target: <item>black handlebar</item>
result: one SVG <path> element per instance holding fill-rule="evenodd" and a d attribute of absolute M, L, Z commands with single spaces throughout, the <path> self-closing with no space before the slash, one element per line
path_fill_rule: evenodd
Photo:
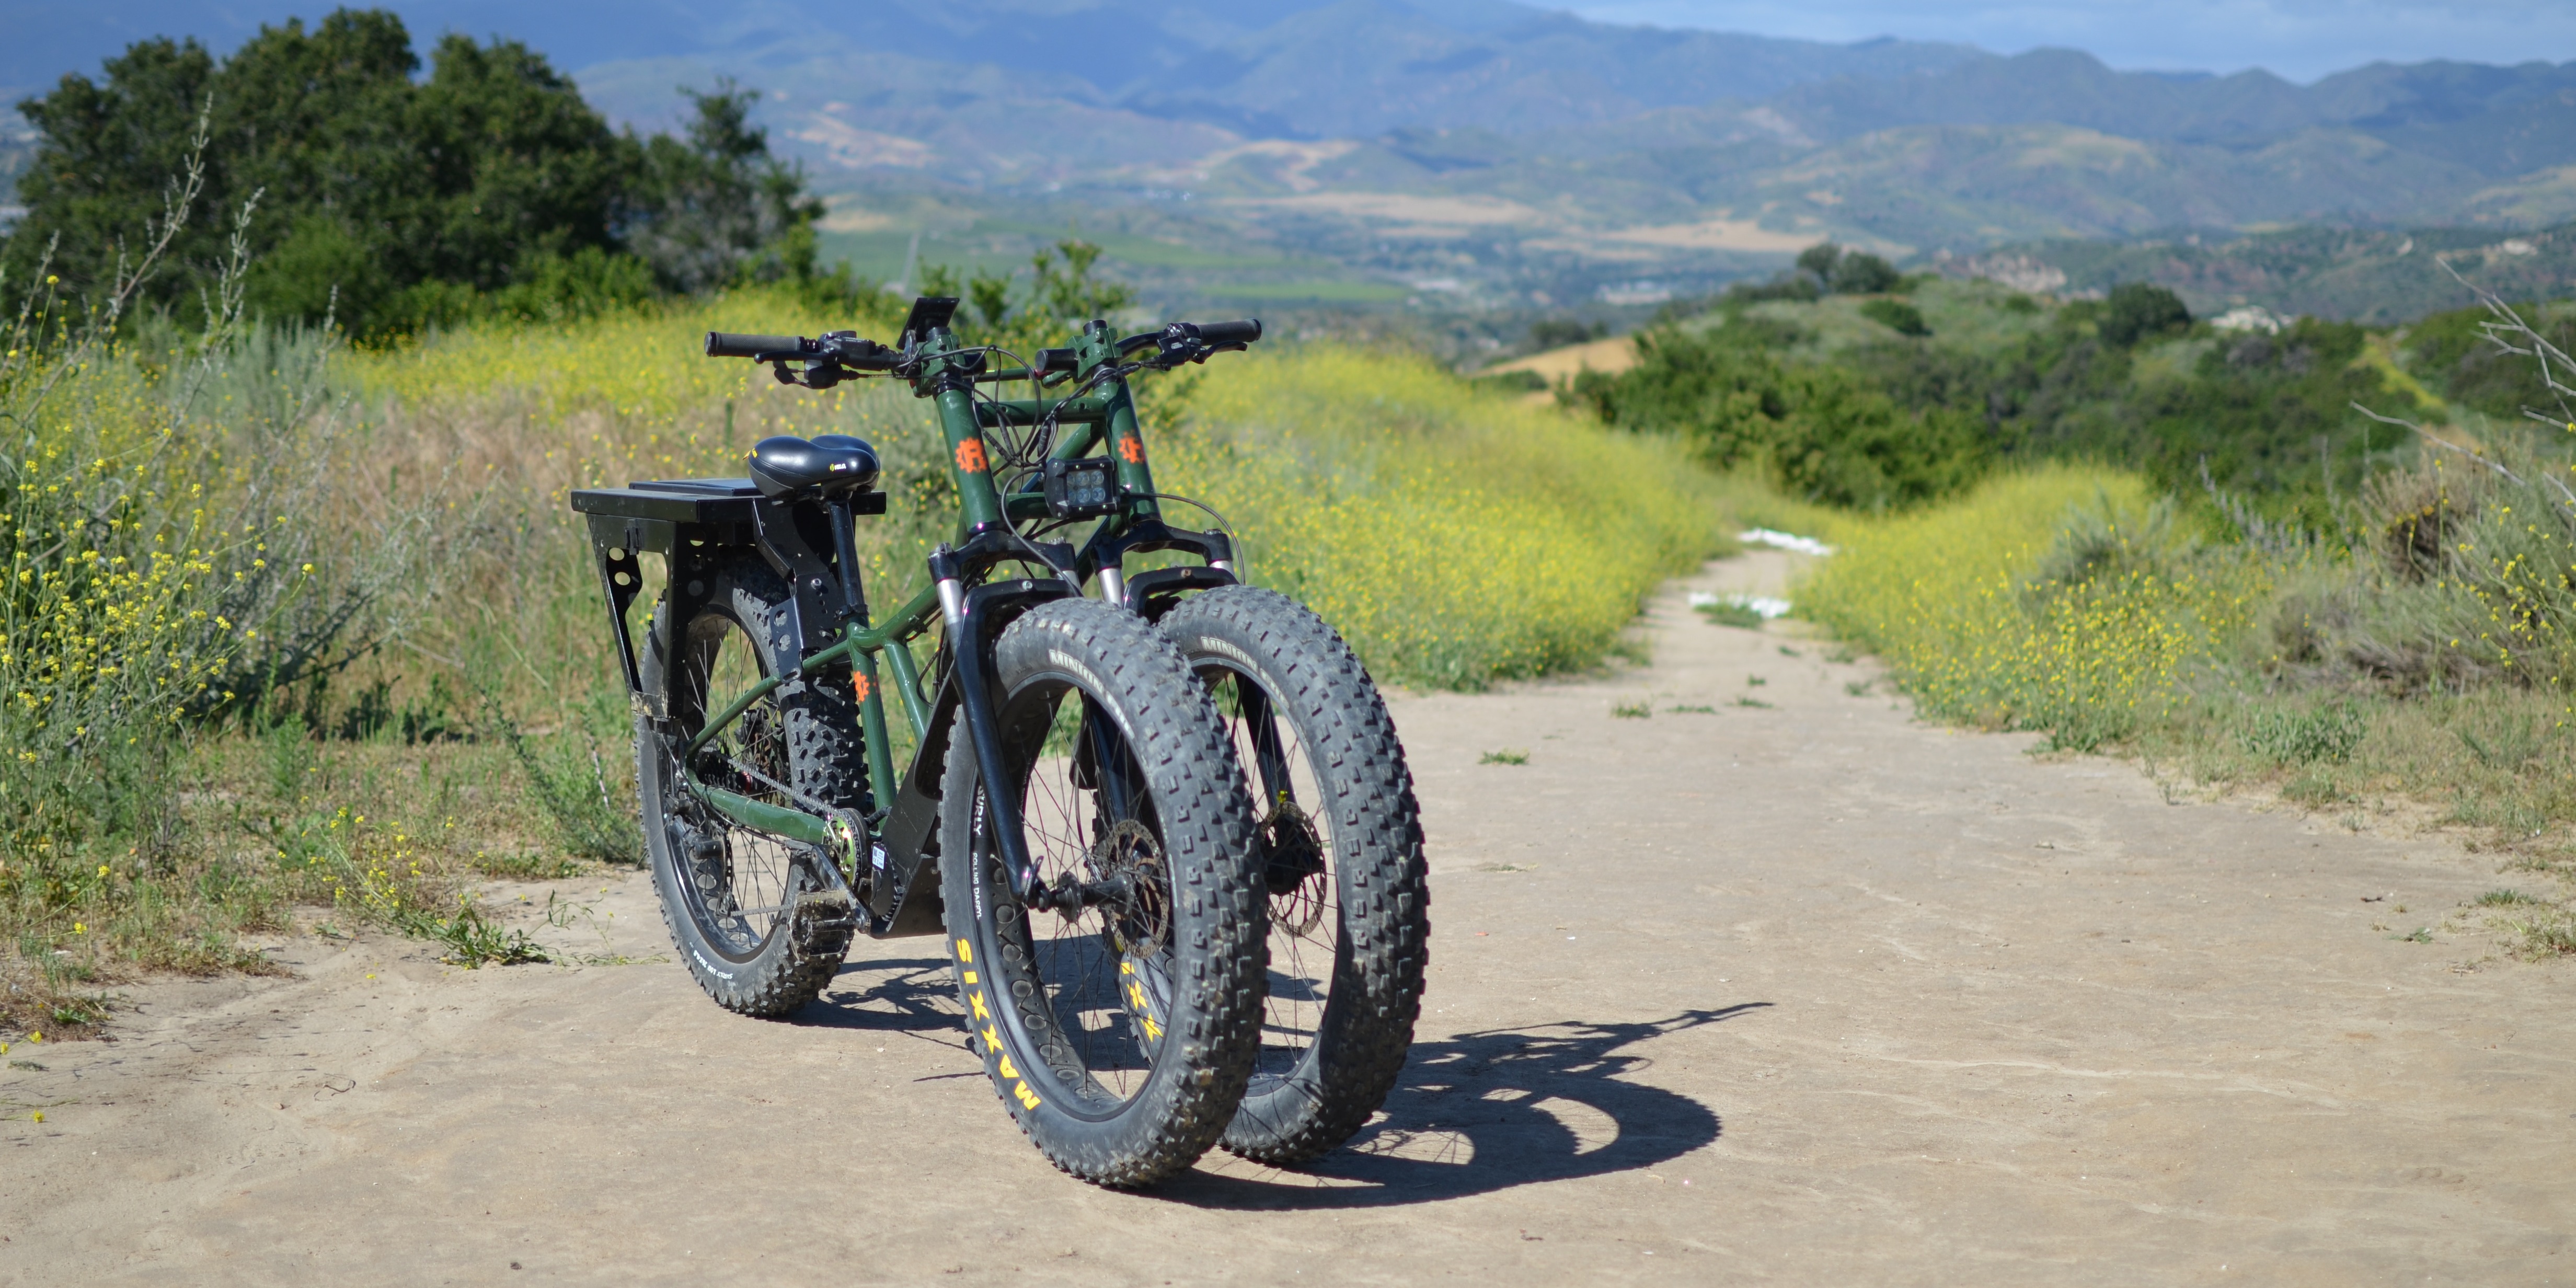
<path fill-rule="evenodd" d="M 878 371 L 893 370 L 901 364 L 902 352 L 845 331 L 815 337 L 707 332 L 703 349 L 710 358 L 748 358 L 768 361 L 807 360 L 807 371 L 793 374 L 782 364 L 778 369 L 781 379 L 805 384 L 807 377 L 819 378 L 841 367 Z M 1262 337 L 1263 326 L 1257 319 L 1197 324 L 1182 322 L 1117 342 L 1120 355 L 1159 345 L 1163 354 L 1150 365 L 1165 367 L 1181 362 L 1200 362 L 1213 353 L 1244 348 Z M 1036 374 L 1070 373 L 1079 370 L 1078 353 L 1072 349 L 1039 349 L 1031 366 Z"/>
<path fill-rule="evenodd" d="M 1209 344 L 1247 344 L 1261 340 L 1263 333 L 1262 323 L 1255 318 L 1237 321 L 1196 324 L 1197 338 Z"/>
<path fill-rule="evenodd" d="M 792 336 L 723 333 L 710 330 L 705 339 L 705 356 L 725 358 L 748 358 L 767 353 L 818 354 L 820 346 L 814 340 Z"/>
<path fill-rule="evenodd" d="M 828 365 L 837 365 L 864 370 L 890 370 L 899 362 L 899 352 L 849 332 L 830 333 L 819 339 L 793 336 L 724 333 L 710 331 L 705 338 L 705 354 L 713 358 L 806 359 Z"/>
<path fill-rule="evenodd" d="M 1163 350 L 1161 362 L 1202 361 L 1213 353 L 1241 349 L 1262 338 L 1262 324 L 1257 320 L 1247 320 L 1197 324 L 1182 322 L 1172 323 L 1160 330 L 1127 337 L 1118 342 L 1117 348 L 1122 355 L 1157 345 Z"/>

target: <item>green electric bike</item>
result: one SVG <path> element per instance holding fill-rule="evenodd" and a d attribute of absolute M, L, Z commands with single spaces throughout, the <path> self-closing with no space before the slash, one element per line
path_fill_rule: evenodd
<path fill-rule="evenodd" d="M 636 718 L 639 801 L 657 889 L 679 954 L 714 1000 L 743 1014 L 782 1016 L 817 996 L 854 938 L 942 934 L 986 1071 L 1026 1133 L 1058 1167 L 1103 1185 L 1146 1186 L 1186 1167 L 1215 1143 L 1268 1162 L 1303 1162 L 1345 1141 L 1381 1104 L 1404 1060 L 1418 1006 L 1428 929 L 1424 867 L 1411 784 L 1382 701 L 1339 636 L 1292 600 L 1239 583 L 1228 534 L 1166 523 L 1126 381 L 1257 342 L 1258 322 L 1175 325 L 1124 339 L 1094 321 L 1069 346 L 1019 358 L 953 335 L 954 299 L 921 298 L 891 347 L 845 332 L 815 337 L 709 334 L 706 353 L 768 364 L 779 381 L 818 390 L 867 375 L 898 378 L 935 403 L 960 504 L 956 540 L 931 552 L 927 589 L 873 622 L 858 571 L 856 524 L 886 509 L 873 448 L 848 436 L 764 439 L 747 458 L 748 478 L 645 482 L 572 494 L 586 517 Z M 669 573 L 640 645 L 628 624 L 651 552 Z M 890 688 L 917 748 L 898 776 L 886 720 Z M 990 385 L 1036 384 L 1028 400 L 993 399 Z M 1126 557 L 1158 552 L 1165 566 L 1126 575 Z M 936 639 L 925 669 L 910 642 Z"/>

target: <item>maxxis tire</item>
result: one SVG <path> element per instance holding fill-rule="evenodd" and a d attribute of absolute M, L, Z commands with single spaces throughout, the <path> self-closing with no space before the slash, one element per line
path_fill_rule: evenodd
<path fill-rule="evenodd" d="M 1052 911 L 1030 913 L 1014 896 L 986 833 L 983 785 L 971 739 L 962 728 L 950 741 L 943 782 L 941 869 L 948 942 L 966 1021 L 998 1094 L 1032 1144 L 1065 1173 L 1107 1187 L 1149 1186 L 1192 1166 L 1224 1133 L 1250 1072 L 1263 1007 L 1264 893 L 1253 870 L 1251 810 L 1213 705 L 1169 643 L 1133 614 L 1095 601 L 1071 598 L 1041 606 L 1008 625 L 994 647 L 994 675 L 1006 754 L 1019 767 L 1021 800 L 1034 801 L 1072 757 L 1040 755 L 1052 722 L 1044 711 L 1080 692 L 1098 704 L 1128 748 L 1147 792 L 1166 890 L 1160 964 L 1169 995 L 1156 1001 L 1161 1027 L 1119 1022 L 1156 1038 L 1123 1094 L 1111 1091 L 1087 1070 L 1098 1033 L 1083 1030 L 1079 1000 L 1050 994 L 1067 974 L 1041 974 L 1097 938 L 1125 971 L 1127 946 L 1079 929 L 1090 923 Z M 1038 853 L 1041 822 L 1033 807 L 1024 829 Z M 1073 1031 L 1060 1024 L 1059 1006 L 1078 1011 Z"/>
<path fill-rule="evenodd" d="M 687 730 L 674 741 L 639 717 L 637 731 L 639 804 L 650 864 L 663 917 L 682 961 L 705 992 L 728 1011 L 761 1018 L 784 1017 L 816 998 L 836 975 L 854 934 L 852 910 L 845 896 L 823 887 L 813 873 L 793 867 L 787 900 L 795 905 L 748 954 L 727 946 L 698 921 L 674 838 L 674 820 L 685 828 L 704 807 L 690 801 L 674 758 L 679 743 L 705 725 L 705 699 L 682 676 L 692 643 L 731 625 L 744 633 L 722 637 L 727 647 L 770 638 L 790 598 L 787 586 L 760 556 L 747 552 L 710 562 L 688 574 L 705 584 L 690 621 L 673 624 L 668 600 L 658 607 L 638 671 L 646 692 L 660 698 L 675 727 Z M 780 687 L 772 696 L 783 723 L 787 781 L 800 793 L 847 808 L 866 810 L 869 793 L 856 699 L 846 667 L 809 673 Z"/>
<path fill-rule="evenodd" d="M 1345 1143 L 1383 1105 L 1407 1060 L 1423 988 L 1429 935 L 1427 866 L 1411 775 L 1381 696 L 1357 657 L 1331 627 L 1302 604 L 1266 589 L 1237 585 L 1187 598 L 1161 619 L 1160 628 L 1206 677 L 1222 678 L 1216 667 L 1254 680 L 1297 733 L 1323 798 L 1306 808 L 1330 823 L 1325 843 L 1340 907 L 1331 985 L 1311 1042 L 1301 1054 L 1264 1049 L 1260 1068 L 1222 1143 L 1230 1152 L 1282 1167 L 1312 1160 Z M 1280 937 L 1291 928 L 1274 922 L 1271 951 L 1274 990 L 1289 967 Z"/>

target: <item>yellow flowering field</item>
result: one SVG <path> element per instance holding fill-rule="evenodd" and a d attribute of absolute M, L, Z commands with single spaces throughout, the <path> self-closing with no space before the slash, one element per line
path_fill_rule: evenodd
<path fill-rule="evenodd" d="M 2089 747 L 2165 719 L 2189 699 L 2187 680 L 2222 657 L 2271 600 L 2276 573 L 2238 548 L 2195 551 L 2159 521 L 2155 496 L 2139 476 L 2092 467 L 2048 466 L 1994 477 L 1957 501 L 1897 517 L 1847 520 L 1839 553 L 1819 565 L 1795 593 L 1800 612 L 1882 656 L 1927 715 L 1991 727 L 2051 731 L 2062 745 Z"/>
<path fill-rule="evenodd" d="M 1143 376 L 1157 476 L 1166 489 L 1203 500 L 1239 527 L 1252 579 L 1305 599 L 1343 631 L 1381 676 L 1408 683 L 1457 688 L 1588 663 L 1603 654 L 1656 581 L 1712 551 L 1717 529 L 1705 475 L 1662 441 L 1617 433 L 1486 393 L 1415 357 L 1318 347 L 1222 356 L 1181 376 Z M 562 494 L 572 487 L 632 478 L 739 472 L 739 454 L 763 434 L 847 432 L 876 442 L 886 460 L 895 513 L 872 527 L 868 553 L 877 601 L 890 603 L 914 585 L 924 544 L 945 535 L 949 498 L 929 405 L 881 381 L 853 382 L 824 393 L 781 388 L 748 364 L 700 357 L 696 337 L 706 329 L 813 332 L 835 326 L 888 329 L 890 320 L 811 317 L 791 296 L 742 292 L 698 305 L 548 331 L 467 332 L 348 361 L 354 380 L 416 428 L 424 467 L 459 470 L 523 497 L 519 526 L 560 535 L 523 548 L 555 565 L 543 581 L 562 611 L 525 603 L 522 612 L 560 624 L 546 635 L 575 666 L 593 662 L 591 587 Z M 525 586 L 492 586 L 480 602 L 524 596 Z M 1175 522 L 1203 522 L 1184 506 L 1170 506 Z"/>
<path fill-rule="evenodd" d="M 1465 687 L 1588 664 L 1603 654 L 1657 582 L 1711 554 L 1719 541 L 1711 480 L 1665 441 L 1615 432 L 1504 396 L 1480 393 L 1424 360 L 1332 346 L 1214 360 L 1181 398 L 1180 427 L 1157 438 L 1157 483 L 1210 504 L 1240 527 L 1251 579 L 1300 598 L 1343 632 L 1381 678 L 1437 687 Z"/>

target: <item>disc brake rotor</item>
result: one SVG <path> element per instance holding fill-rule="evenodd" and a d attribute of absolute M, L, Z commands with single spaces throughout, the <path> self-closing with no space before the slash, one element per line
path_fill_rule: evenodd
<path fill-rule="evenodd" d="M 1144 825 L 1131 819 L 1119 821 L 1107 829 L 1093 848 L 1087 862 L 1095 881 L 1104 884 L 1117 883 L 1120 895 L 1099 905 L 1108 916 L 1105 931 L 1115 949 L 1128 958 L 1152 958 L 1169 943 L 1171 927 L 1168 886 L 1159 843 Z"/>
<path fill-rule="evenodd" d="M 1284 791 L 1258 831 L 1259 851 L 1264 861 L 1265 883 L 1273 898 L 1273 924 L 1294 934 L 1308 934 L 1320 921 L 1324 907 L 1324 887 L 1327 870 L 1321 839 L 1310 817 Z"/>

